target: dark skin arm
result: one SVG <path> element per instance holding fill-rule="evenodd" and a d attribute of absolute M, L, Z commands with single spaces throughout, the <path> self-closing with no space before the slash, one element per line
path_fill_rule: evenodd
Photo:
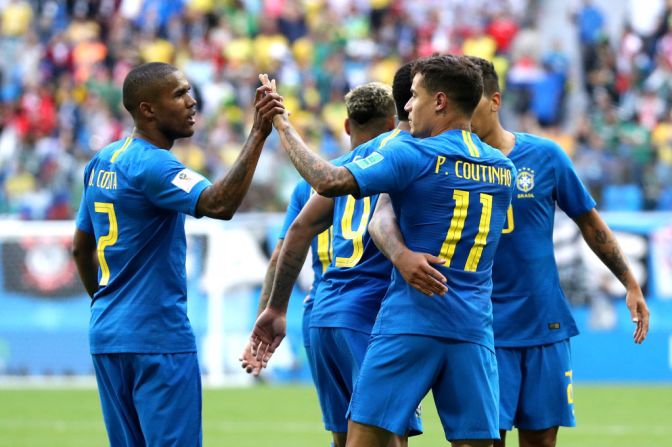
<path fill-rule="evenodd" d="M 261 85 L 256 91 L 255 104 L 255 114 L 253 126 L 247 139 L 236 161 L 230 170 L 224 177 L 203 191 L 200 196 L 196 207 L 198 215 L 227 220 L 231 219 L 241 203 L 248 190 L 265 141 L 272 129 L 271 118 L 274 113 L 280 113 L 284 110 L 281 97 L 265 95 L 269 88 Z"/>
<path fill-rule="evenodd" d="M 303 265 L 312 240 L 317 235 L 328 228 L 333 222 L 333 200 L 317 195 L 312 196 L 295 220 L 287 233 L 279 256 L 270 297 L 267 307 L 259 316 L 254 326 L 251 338 L 252 350 L 265 367 L 269 359 L 284 337 L 285 333 L 285 317 L 291 292 Z"/>
<path fill-rule="evenodd" d="M 73 242 L 72 253 L 80 278 L 89 296 L 92 297 L 99 288 L 98 277 L 97 245 L 94 235 L 85 232 L 77 229 L 75 233 Z"/>
<path fill-rule="evenodd" d="M 409 285 L 426 295 L 431 296 L 435 293 L 441 295 L 447 292 L 446 279 L 440 272 L 431 266 L 431 264 L 443 264 L 444 260 L 427 253 L 417 253 L 410 250 L 406 247 L 404 239 L 396 220 L 396 216 L 390 198 L 388 194 L 380 194 L 374 213 L 368 227 L 368 231 L 372 239 L 378 248 L 395 266 Z"/>
<path fill-rule="evenodd" d="M 332 197 L 351 194 L 357 196 L 359 195 L 359 188 L 355 179 L 348 169 L 336 166 L 323 159 L 307 146 L 298 133 L 292 126 L 285 110 L 269 109 L 262 114 L 267 119 L 271 119 L 280 136 L 281 142 L 290 159 L 300 174 L 313 188 L 321 196 Z M 269 82 L 267 75 L 260 75 L 261 82 L 273 91 L 268 94 L 276 98 L 274 83 Z"/>
<path fill-rule="evenodd" d="M 633 336 L 635 343 L 642 343 L 648 333 L 649 321 L 649 311 L 640 286 L 631 271 L 624 255 L 614 235 L 595 209 L 592 210 L 574 219 L 578 226 L 584 239 L 591 249 L 618 279 L 626 289 L 626 304 L 631 314 L 632 321 L 637 325 Z"/>

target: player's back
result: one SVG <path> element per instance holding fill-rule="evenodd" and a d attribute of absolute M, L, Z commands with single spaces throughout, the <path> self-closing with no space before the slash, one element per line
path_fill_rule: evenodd
<path fill-rule="evenodd" d="M 408 147 L 381 152 L 381 158 L 389 158 L 386 163 L 389 172 L 381 168 L 379 186 L 389 191 L 401 230 L 407 245 L 413 251 L 430 253 L 445 259 L 445 265 L 437 267 L 446 275 L 448 291 L 445 296 L 427 297 L 408 285 L 395 268 L 392 277 L 392 284 L 384 300 L 373 333 L 390 334 L 423 334 L 476 342 L 492 347 L 491 272 L 494 255 L 511 197 L 511 187 L 515 171 L 511 162 L 498 151 L 481 142 L 476 136 L 466 131 L 451 130 L 434 137 L 413 141 Z M 362 163 L 356 168 L 362 172 L 369 168 Z M 366 174 L 357 177 L 364 183 Z M 394 180 L 386 181 L 384 175 L 389 175 Z"/>
<path fill-rule="evenodd" d="M 351 195 L 334 198 L 333 239 L 332 261 L 325 272 L 318 290 L 311 320 L 311 327 L 344 327 L 365 332 L 370 332 L 379 309 L 381 301 L 390 283 L 392 264 L 377 248 L 368 233 L 368 224 L 377 202 L 378 195 L 356 199 Z M 393 141 L 397 142 L 413 138 L 409 133 L 397 129 L 379 135 L 332 162 L 337 165 L 343 165 L 352 161 L 363 159 Z"/>
<path fill-rule="evenodd" d="M 98 244 L 98 257 L 100 265 L 99 289 L 93 297 L 90 330 L 91 353 L 132 352 L 191 352 L 195 350 L 194 338 L 186 313 L 186 289 L 184 213 L 194 214 L 198 195 L 209 183 L 197 174 L 184 168 L 169 151 L 158 148 L 143 140 L 130 138 L 113 143 L 101 150 L 85 168 L 85 187 L 80 215 L 87 216 Z"/>

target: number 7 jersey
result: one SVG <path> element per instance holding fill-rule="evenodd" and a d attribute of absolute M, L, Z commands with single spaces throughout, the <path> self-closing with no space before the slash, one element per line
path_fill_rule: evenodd
<path fill-rule="evenodd" d="M 193 333 L 186 312 L 187 299 L 186 286 L 186 241 L 184 228 L 185 214 L 195 215 L 198 198 L 210 182 L 200 175 L 186 168 L 169 152 L 140 139 L 129 138 L 111 144 L 101 150 L 87 165 L 84 172 L 84 189 L 76 223 L 78 229 L 96 237 L 99 267 L 99 288 L 92 299 L 89 337 L 92 354 L 131 352 L 136 353 L 163 353 L 196 352 Z"/>
<path fill-rule="evenodd" d="M 398 144 L 394 142 L 366 158 L 344 165 L 351 171 L 359 186 L 361 196 L 388 192 L 407 246 L 413 251 L 433 254 L 443 259 L 446 264 L 437 267 L 447 279 L 448 292 L 443 296 L 427 297 L 409 285 L 395 268 L 392 274 L 392 283 L 384 299 L 372 334 L 411 334 L 428 335 L 478 343 L 494 350 L 492 326 L 491 273 L 494 255 L 511 199 L 515 170 L 513 164 L 497 150 L 481 142 L 476 135 L 460 130 L 451 130 L 430 138 L 410 140 Z"/>

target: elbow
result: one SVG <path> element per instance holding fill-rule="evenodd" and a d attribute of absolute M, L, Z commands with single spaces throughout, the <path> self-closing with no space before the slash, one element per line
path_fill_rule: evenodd
<path fill-rule="evenodd" d="M 315 192 L 320 195 L 324 197 L 330 197 L 328 198 L 336 197 L 348 194 L 354 194 L 354 192 L 349 191 L 342 185 L 336 182 L 323 181 L 316 184 L 314 188 Z"/>

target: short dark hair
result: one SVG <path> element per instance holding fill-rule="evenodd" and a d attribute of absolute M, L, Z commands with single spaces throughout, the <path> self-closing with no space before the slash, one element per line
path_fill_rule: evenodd
<path fill-rule="evenodd" d="M 500 91 L 499 79 L 493 63 L 483 58 L 472 56 L 465 56 L 480 69 L 483 81 L 483 89 L 486 96 L 490 96 Z"/>
<path fill-rule="evenodd" d="M 346 94 L 345 98 L 345 102 L 348 118 L 355 121 L 359 125 L 363 126 L 376 119 L 385 119 L 395 114 L 395 105 L 390 87 L 388 85 L 377 82 L 370 82 L 355 88 Z"/>
<path fill-rule="evenodd" d="M 444 92 L 452 103 L 467 116 L 471 116 L 483 93 L 483 81 L 479 68 L 466 57 L 449 55 L 426 57 L 415 62 L 412 69 L 412 76 L 423 74 L 423 86 L 431 93 Z"/>
<path fill-rule="evenodd" d="M 150 101 L 155 100 L 160 89 L 167 76 L 179 70 L 172 65 L 160 62 L 153 62 L 140 65 L 132 69 L 127 75 L 124 81 L 122 89 L 123 105 L 134 117 L 140 102 L 149 100 Z"/>
<path fill-rule="evenodd" d="M 412 61 L 399 68 L 395 74 L 392 86 L 392 92 L 396 106 L 397 117 L 401 121 L 408 121 L 408 113 L 405 109 L 405 105 L 411 98 L 412 75 L 411 75 L 413 63 Z"/>

